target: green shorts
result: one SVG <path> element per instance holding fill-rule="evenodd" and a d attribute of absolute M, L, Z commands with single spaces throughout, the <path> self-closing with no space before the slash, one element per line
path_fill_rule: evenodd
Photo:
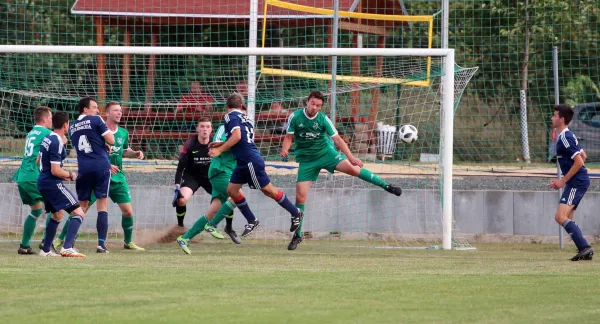
<path fill-rule="evenodd" d="M 37 182 L 33 182 L 27 181 L 29 182 L 23 182 L 17 183 L 18 187 L 19 194 L 23 204 L 28 205 L 33 205 L 42 202 L 42 196 L 37 187 Z"/>
<path fill-rule="evenodd" d="M 118 183 L 114 182 L 110 182 L 109 190 L 108 194 L 110 199 L 116 204 L 129 203 L 131 202 L 130 190 L 126 182 L 120 182 Z M 93 205 L 97 199 L 94 193 L 92 192 L 89 203 L 89 206 Z"/>
<path fill-rule="evenodd" d="M 327 152 L 316 159 L 312 161 L 299 163 L 299 166 L 297 176 L 297 182 L 316 181 L 321 170 L 325 169 L 331 173 L 333 173 L 336 167 L 341 161 L 346 160 L 345 155 L 333 149 L 327 149 Z"/>
<path fill-rule="evenodd" d="M 225 203 L 228 198 L 227 189 L 231 177 L 231 173 L 226 172 L 222 171 L 224 172 L 219 172 L 211 176 L 209 179 L 212 186 L 212 194 L 211 199 L 220 199 L 221 203 Z"/>

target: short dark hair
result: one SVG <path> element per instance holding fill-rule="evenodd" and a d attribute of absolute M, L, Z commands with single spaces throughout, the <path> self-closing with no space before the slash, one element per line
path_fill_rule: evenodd
<path fill-rule="evenodd" d="M 51 110 L 49 107 L 43 106 L 39 106 L 41 107 L 36 108 L 34 112 L 34 119 L 35 123 L 37 123 L 41 122 L 43 118 L 50 114 L 51 114 Z"/>
<path fill-rule="evenodd" d="M 105 107 L 105 111 L 109 111 L 109 109 L 111 106 L 120 105 L 120 103 L 115 101 L 111 101 L 107 103 Z"/>
<path fill-rule="evenodd" d="M 84 108 L 89 107 L 91 101 L 98 103 L 97 102 L 97 100 L 91 97 L 87 97 L 83 98 L 79 101 L 78 106 L 79 113 L 81 114 L 84 112 Z"/>
<path fill-rule="evenodd" d="M 324 97 L 323 93 L 317 90 L 313 90 L 313 92 L 312 90 L 308 96 L 307 101 L 307 102 L 312 98 L 314 98 L 322 100 L 324 104 L 326 102 L 325 95 Z"/>
<path fill-rule="evenodd" d="M 202 117 L 198 120 L 198 124 L 202 122 L 212 122 L 210 118 L 208 117 Z"/>
<path fill-rule="evenodd" d="M 239 108 L 241 109 L 244 103 L 244 98 L 238 93 L 232 93 L 227 99 L 226 103 L 226 107 L 229 109 L 235 109 Z"/>
<path fill-rule="evenodd" d="M 247 111 L 247 105 L 246 104 L 242 104 L 241 110 L 242 109 L 243 111 Z"/>
<path fill-rule="evenodd" d="M 59 129 L 63 127 L 65 123 L 69 122 L 69 117 L 68 113 L 61 111 L 59 111 L 54 114 L 52 121 L 52 124 L 54 129 Z"/>
<path fill-rule="evenodd" d="M 559 104 L 554 106 L 554 111 L 558 111 L 558 115 L 560 118 L 564 118 L 565 124 L 566 125 L 568 125 L 572 119 L 574 114 L 573 110 L 569 105 L 565 104 Z"/>

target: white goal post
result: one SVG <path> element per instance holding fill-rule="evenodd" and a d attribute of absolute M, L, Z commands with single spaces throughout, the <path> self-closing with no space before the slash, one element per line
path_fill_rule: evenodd
<path fill-rule="evenodd" d="M 197 55 L 210 56 L 214 55 L 243 56 L 328 56 L 348 57 L 357 56 L 365 57 L 374 56 L 397 57 L 437 57 L 443 59 L 441 86 L 441 125 L 443 143 L 440 154 L 440 164 L 443 179 L 442 186 L 442 220 L 443 234 L 442 249 L 452 249 L 453 210 L 452 194 L 453 190 L 452 168 L 453 164 L 453 143 L 455 98 L 454 94 L 455 84 L 455 53 L 454 49 L 410 49 L 406 48 L 396 49 L 387 48 L 383 49 L 377 48 L 250 48 L 228 47 L 158 47 L 116 46 L 59 46 L 15 45 L 0 45 L 0 54 L 29 54 L 101 54 L 162 55 Z"/>

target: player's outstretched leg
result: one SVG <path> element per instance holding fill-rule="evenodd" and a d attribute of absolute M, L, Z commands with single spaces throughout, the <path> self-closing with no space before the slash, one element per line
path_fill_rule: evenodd
<path fill-rule="evenodd" d="M 31 239 L 34 234 L 37 222 L 37 219 L 41 216 L 43 212 L 42 207 L 42 203 L 38 203 L 31 206 L 31 211 L 25 219 L 22 240 L 18 250 L 18 254 L 23 255 L 31 255 L 36 254 L 31 247 L 30 244 Z M 50 217 L 50 215 L 47 216 Z"/>
<path fill-rule="evenodd" d="M 402 192 L 401 188 L 390 184 L 383 180 L 378 176 L 367 169 L 352 165 L 348 160 L 343 160 L 337 164 L 335 170 L 354 176 L 358 177 L 363 180 L 372 184 L 380 187 L 384 189 L 384 190 L 397 196 L 401 196 Z"/>

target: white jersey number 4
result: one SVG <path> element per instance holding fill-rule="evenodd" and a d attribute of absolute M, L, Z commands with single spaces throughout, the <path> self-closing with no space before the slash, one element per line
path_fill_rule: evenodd
<path fill-rule="evenodd" d="M 79 151 L 83 151 L 85 153 L 91 153 L 93 150 L 86 136 L 84 135 L 83 135 L 79 137 L 78 145 L 78 149 Z"/>

